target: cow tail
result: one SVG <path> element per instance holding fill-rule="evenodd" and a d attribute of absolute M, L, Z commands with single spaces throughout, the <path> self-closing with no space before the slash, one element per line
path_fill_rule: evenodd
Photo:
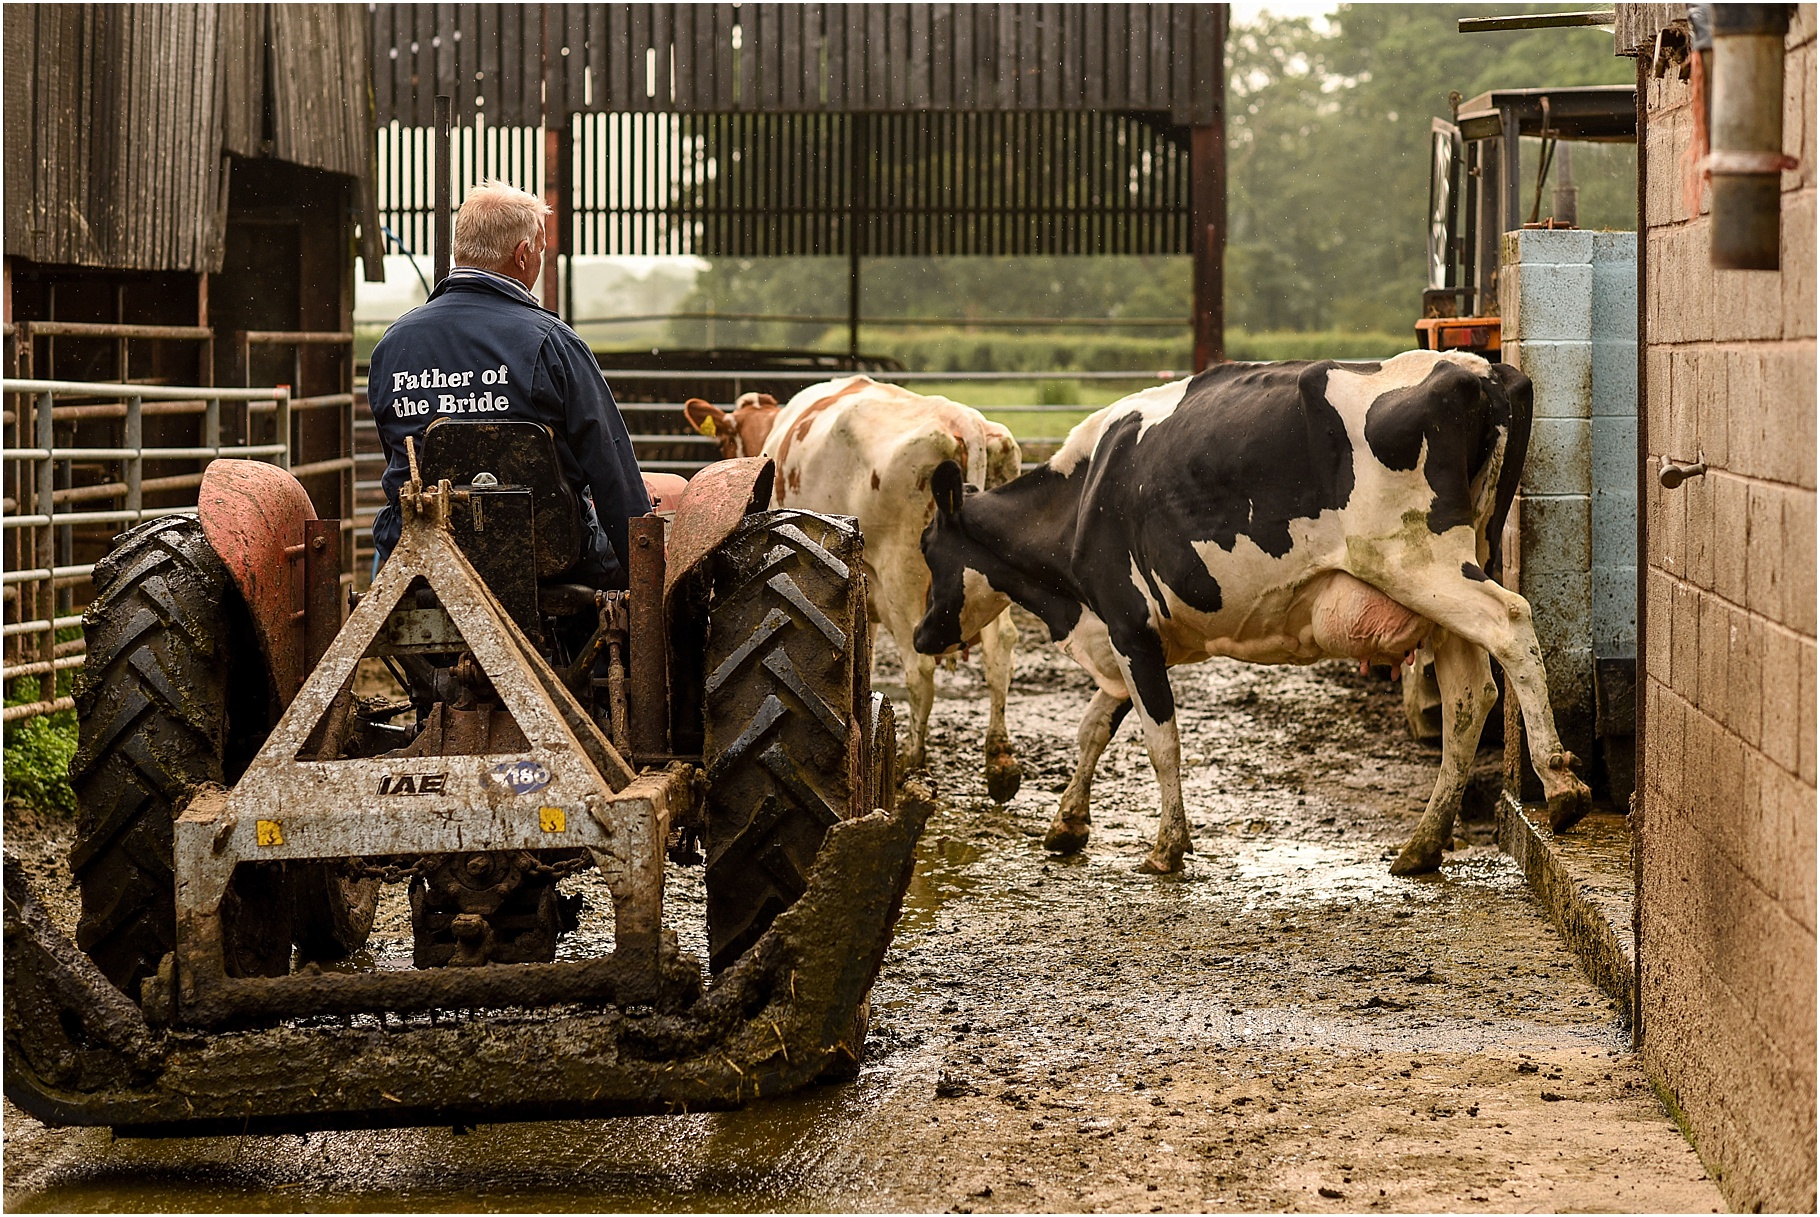
<path fill-rule="evenodd" d="M 1502 543 L 1504 527 L 1524 470 L 1531 430 L 1533 407 L 1533 391 L 1530 379 L 1513 366 L 1494 362 L 1491 366 L 1492 378 L 1502 392 L 1492 392 L 1495 422 L 1497 413 L 1503 413 L 1506 432 L 1502 462 L 1493 511 L 1488 526 L 1488 560 L 1486 573 L 1495 580 L 1502 577 Z M 1503 397 L 1503 410 L 1499 410 L 1498 397 Z"/>

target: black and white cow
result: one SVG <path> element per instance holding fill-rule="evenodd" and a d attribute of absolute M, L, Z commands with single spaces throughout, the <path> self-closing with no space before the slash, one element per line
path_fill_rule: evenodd
<path fill-rule="evenodd" d="M 1259 663 L 1309 663 L 1329 656 L 1392 664 L 1425 639 L 1433 653 L 1444 721 L 1441 775 L 1416 830 L 1391 868 L 1399 874 L 1438 868 L 1485 718 L 1497 695 L 1487 654 L 1497 658 L 1520 705 L 1554 826 L 1564 830 L 1590 810 L 1590 795 L 1555 733 L 1541 654 L 1525 599 L 1487 578 L 1528 445 L 1531 383 L 1516 369 L 1466 354 L 1411 351 L 1380 363 L 1224 364 L 1188 380 L 1135 393 L 1083 420 L 1050 462 L 993 491 L 975 491 L 949 463 L 933 479 L 938 510 L 921 542 L 934 582 L 914 644 L 925 654 L 945 653 L 1014 600 L 1042 619 L 1056 642 L 1091 672 L 1099 689 L 1079 727 L 1079 762 L 1045 842 L 1049 848 L 1072 853 L 1088 840 L 1091 772 L 1133 696 L 1162 795 L 1159 835 L 1141 870 L 1177 871 L 1191 845 L 1179 780 L 1179 741 L 1167 667 L 1221 654 Z"/>

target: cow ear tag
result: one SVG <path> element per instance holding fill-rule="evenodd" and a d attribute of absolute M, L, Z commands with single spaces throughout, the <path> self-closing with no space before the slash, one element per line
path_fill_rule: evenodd
<path fill-rule="evenodd" d="M 691 398 L 684 405 L 685 414 L 699 433 L 709 438 L 717 438 L 717 422 L 715 409 L 710 403 L 698 398 Z M 694 415 L 699 411 L 701 415 L 699 422 L 695 420 Z"/>

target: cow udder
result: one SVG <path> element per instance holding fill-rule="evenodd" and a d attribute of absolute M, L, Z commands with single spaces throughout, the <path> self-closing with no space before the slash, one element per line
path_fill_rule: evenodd
<path fill-rule="evenodd" d="M 1312 624 L 1315 641 L 1328 655 L 1381 664 L 1396 664 L 1427 636 L 1433 624 L 1370 585 L 1345 572 L 1333 572 L 1314 592 Z"/>

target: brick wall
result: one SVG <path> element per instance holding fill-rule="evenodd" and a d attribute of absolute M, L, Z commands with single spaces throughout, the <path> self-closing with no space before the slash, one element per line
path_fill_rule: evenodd
<path fill-rule="evenodd" d="M 1683 205 L 1681 156 L 1691 139 L 1690 87 L 1673 72 L 1648 84 L 1645 193 L 1647 449 L 1643 779 L 1639 874 L 1640 1007 L 1645 1065 L 1684 1112 L 1704 1158 L 1734 1206 L 1813 1211 L 1815 1203 L 1815 517 L 1815 8 L 1801 4 L 1786 41 L 1785 148 L 1802 166 L 1783 175 L 1781 272 L 1719 272 L 1709 267 L 1706 204 L 1690 216 Z M 1710 471 L 1669 492 L 1652 476 L 1663 456 L 1691 462 L 1703 454 Z"/>

